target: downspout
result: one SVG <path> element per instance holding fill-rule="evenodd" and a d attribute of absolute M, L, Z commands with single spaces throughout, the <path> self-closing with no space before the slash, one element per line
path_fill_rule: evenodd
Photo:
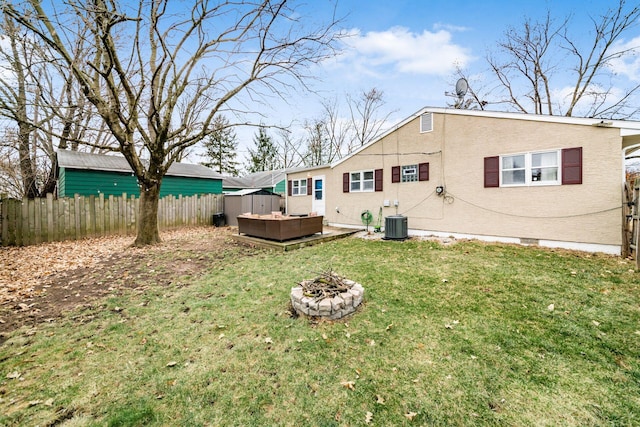
<path fill-rule="evenodd" d="M 289 214 L 288 205 L 288 173 L 285 173 L 285 193 L 284 191 L 285 197 L 285 214 L 287 215 Z"/>

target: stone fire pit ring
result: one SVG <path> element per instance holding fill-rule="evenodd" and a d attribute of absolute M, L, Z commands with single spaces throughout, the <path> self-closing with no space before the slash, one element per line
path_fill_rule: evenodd
<path fill-rule="evenodd" d="M 305 295 L 303 287 L 306 282 L 302 282 L 299 286 L 291 288 L 291 302 L 294 310 L 300 315 L 323 318 L 330 320 L 338 320 L 355 312 L 358 306 L 362 303 L 364 294 L 364 289 L 361 284 L 355 282 L 347 279 L 343 279 L 342 283 L 351 287 L 339 294 L 331 298 L 319 299 Z"/>

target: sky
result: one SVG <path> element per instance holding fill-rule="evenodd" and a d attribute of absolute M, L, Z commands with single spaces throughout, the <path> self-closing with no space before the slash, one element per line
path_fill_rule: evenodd
<path fill-rule="evenodd" d="M 478 1 L 454 0 L 443 1 L 415 0 L 340 0 L 336 1 L 308 0 L 307 6 L 300 9 L 318 20 L 329 15 L 335 5 L 337 16 L 343 17 L 342 27 L 351 35 L 344 40 L 342 53 L 333 60 L 327 61 L 311 71 L 317 79 L 310 84 L 316 93 L 302 92 L 290 95 L 283 101 L 273 100 L 272 111 L 264 110 L 266 120 L 274 124 L 293 124 L 294 128 L 306 120 L 320 117 L 322 99 L 335 99 L 342 103 L 347 94 L 355 94 L 375 87 L 383 92 L 385 104 L 381 109 L 384 115 L 389 114 L 388 124 L 393 125 L 425 107 L 445 107 L 452 104 L 455 99 L 444 92 L 454 92 L 456 63 L 472 76 L 481 76 L 486 70 L 486 54 L 496 50 L 496 45 L 509 27 L 521 27 L 525 19 L 543 20 L 549 10 L 552 17 L 558 20 L 571 16 L 570 30 L 577 41 L 589 40 L 583 36 L 592 29 L 591 17 L 596 18 L 610 8 L 617 6 L 617 0 L 485 0 Z M 627 79 L 640 81 L 639 62 L 620 64 L 618 73 Z M 251 140 L 255 130 L 238 131 L 240 154 L 253 144 Z M 623 42 L 640 45 L 640 24 Z"/>

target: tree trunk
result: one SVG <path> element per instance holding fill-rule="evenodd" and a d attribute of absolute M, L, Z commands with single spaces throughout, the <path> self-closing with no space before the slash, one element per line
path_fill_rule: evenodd
<path fill-rule="evenodd" d="M 19 161 L 23 187 L 24 196 L 30 199 L 38 198 L 40 194 L 37 186 L 35 169 L 31 159 L 30 152 L 31 147 L 30 144 L 31 134 L 30 127 L 24 123 L 19 126 Z"/>
<path fill-rule="evenodd" d="M 157 180 L 150 184 L 142 184 L 140 195 L 139 212 L 139 220 L 136 239 L 133 246 L 139 246 L 152 245 L 160 242 L 158 223 L 158 207 L 161 181 Z"/>

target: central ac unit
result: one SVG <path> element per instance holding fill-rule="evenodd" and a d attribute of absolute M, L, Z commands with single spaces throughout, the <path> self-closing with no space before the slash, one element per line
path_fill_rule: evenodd
<path fill-rule="evenodd" d="M 385 235 L 384 239 L 391 240 L 404 240 L 408 238 L 408 228 L 407 217 L 400 215 L 396 215 L 385 217 Z"/>

